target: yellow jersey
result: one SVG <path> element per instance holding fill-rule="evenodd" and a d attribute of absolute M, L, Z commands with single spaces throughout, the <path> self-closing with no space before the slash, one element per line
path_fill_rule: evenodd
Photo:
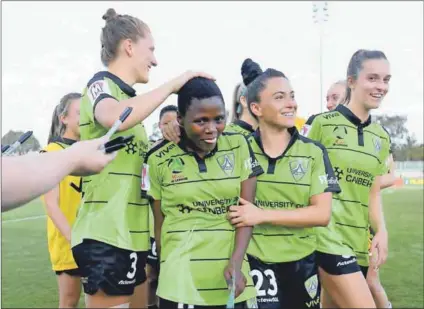
<path fill-rule="evenodd" d="M 295 125 L 298 131 L 303 127 L 306 122 L 306 119 L 300 117 L 296 117 L 295 121 Z"/>
<path fill-rule="evenodd" d="M 47 219 L 47 229 L 48 247 L 53 271 L 60 271 L 74 269 L 78 268 L 73 257 L 70 244 L 55 225 L 49 216 Z M 69 223 L 72 226 L 75 220 L 80 203 L 82 194 L 81 191 L 82 186 L 81 177 L 67 176 L 59 183 L 59 207 Z M 76 141 L 64 138 L 61 138 L 48 144 L 41 152 L 50 152 L 63 150 L 71 145 Z M 45 207 L 44 195 L 41 198 Z"/>

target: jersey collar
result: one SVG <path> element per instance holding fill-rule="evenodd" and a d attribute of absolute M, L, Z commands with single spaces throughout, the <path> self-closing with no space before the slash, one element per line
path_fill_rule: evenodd
<path fill-rule="evenodd" d="M 293 127 L 288 129 L 288 131 L 291 135 L 291 137 L 286 149 L 285 150 L 281 155 L 273 159 L 277 160 L 278 159 L 282 158 L 289 150 L 292 147 L 299 137 L 299 133 L 296 127 Z M 265 156 L 271 159 L 265 152 L 263 146 L 261 138 L 260 129 L 258 128 L 253 134 L 253 136 L 256 142 Z"/>
<path fill-rule="evenodd" d="M 233 124 L 238 126 L 251 133 L 253 133 L 255 131 L 251 125 L 244 121 L 240 120 L 237 120 L 233 122 Z"/>
<path fill-rule="evenodd" d="M 345 106 L 341 104 L 340 104 L 334 109 L 340 113 L 352 123 L 357 126 L 364 127 L 365 127 L 371 124 L 371 114 L 368 118 L 363 124 L 360 119 L 349 109 Z"/>
<path fill-rule="evenodd" d="M 94 76 L 101 77 L 106 77 L 110 79 L 126 94 L 130 97 L 135 97 L 136 95 L 136 90 L 132 87 L 126 83 L 121 79 L 117 76 L 107 71 L 101 71 L 103 72 L 99 72 Z"/>
<path fill-rule="evenodd" d="M 58 142 L 64 144 L 69 145 L 69 146 L 73 144 L 78 141 L 72 139 L 61 137 L 57 138 L 53 138 L 51 142 L 56 142 L 56 143 Z"/>

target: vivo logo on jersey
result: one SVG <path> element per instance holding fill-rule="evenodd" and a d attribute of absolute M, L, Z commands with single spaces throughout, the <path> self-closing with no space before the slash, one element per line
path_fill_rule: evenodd
<path fill-rule="evenodd" d="M 311 300 L 313 301 L 306 302 L 306 306 L 309 308 L 318 306 L 320 303 L 320 299 L 319 297 L 315 300 Z"/>
<path fill-rule="evenodd" d="M 331 113 L 329 114 L 323 115 L 324 118 L 328 120 L 329 119 L 334 118 L 339 116 L 339 114 L 337 113 Z"/>
<path fill-rule="evenodd" d="M 156 157 L 161 158 L 170 152 L 170 150 L 171 150 L 177 146 L 174 144 L 169 145 L 166 149 L 162 150 L 156 154 Z"/>

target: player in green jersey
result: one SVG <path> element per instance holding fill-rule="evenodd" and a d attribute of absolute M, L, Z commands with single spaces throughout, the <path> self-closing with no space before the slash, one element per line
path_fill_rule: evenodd
<path fill-rule="evenodd" d="M 248 250 L 251 271 L 257 291 L 259 308 L 319 308 L 320 300 L 320 287 L 318 277 L 318 266 L 315 259 L 316 241 L 313 226 L 326 226 L 330 220 L 332 192 L 341 192 L 338 185 L 325 148 L 320 144 L 307 138 L 300 136 L 295 126 L 297 105 L 290 82 L 283 73 L 273 69 L 268 69 L 262 74 L 258 64 L 247 58 L 241 67 L 245 79 L 255 80 L 248 85 L 247 100 L 250 111 L 259 121 L 259 129 L 248 138 L 253 150 L 265 172 L 257 178 L 255 205 L 243 201 L 243 207 L 231 207 L 229 217 L 235 226 L 254 226 L 254 231 Z"/>
<path fill-rule="evenodd" d="M 230 122 L 225 128 L 225 132 L 239 133 L 245 136 L 247 136 L 254 132 L 258 125 L 257 121 L 255 119 L 249 112 L 247 107 L 246 98 L 246 93 L 247 89 L 244 83 L 239 83 L 235 88 L 233 95 L 232 118 Z M 172 121 L 162 126 L 162 130 L 164 138 L 171 141 L 178 143 L 179 141 L 180 130 L 177 121 Z"/>
<path fill-rule="evenodd" d="M 150 236 L 151 248 L 148 253 L 146 269 L 146 273 L 149 286 L 148 297 L 148 307 L 151 309 L 157 308 L 158 303 L 158 299 L 156 295 L 156 291 L 158 282 L 159 267 L 159 263 L 157 255 L 156 244 L 154 237 L 154 224 L 153 213 L 149 208 L 149 224 Z M 176 105 L 169 105 L 164 107 L 160 110 L 159 121 L 159 129 L 161 130 L 167 124 L 177 119 L 177 114 L 178 110 Z M 161 142 L 163 140 L 159 140 L 153 143 L 152 147 Z"/>
<path fill-rule="evenodd" d="M 131 107 L 133 111 L 112 137 L 134 135 L 134 139 L 119 153 L 114 161 L 98 175 L 83 178 L 83 190 L 85 195 L 72 231 L 72 244 L 73 254 L 81 273 L 88 308 L 119 306 L 123 308 L 128 306 L 142 308 L 147 307 L 147 292 L 146 277 L 144 268 L 149 247 L 148 202 L 140 197 L 140 173 L 143 161 L 148 149 L 148 139 L 142 121 L 172 94 L 176 92 L 190 79 L 197 76 L 211 77 L 202 73 L 188 72 L 145 94 L 137 96 L 133 85 L 137 83 L 147 83 L 149 79 L 149 70 L 158 64 L 154 55 L 154 42 L 149 27 L 138 18 L 127 15 L 118 15 L 112 8 L 102 17 L 107 21 L 101 36 L 101 60 L 109 71 L 99 72 L 92 77 L 83 92 L 80 111 L 80 126 L 81 140 L 93 139 L 104 135 L 127 107 Z"/>
<path fill-rule="evenodd" d="M 371 121 L 370 111 L 379 107 L 381 101 L 387 93 L 390 76 L 389 64 L 384 53 L 378 51 L 358 50 L 352 57 L 347 70 L 347 85 L 345 105 L 339 104 L 334 111 L 317 115 L 310 126 L 304 129 L 305 135 L 322 143 L 327 149 L 342 191 L 333 197 L 333 217 L 328 227 L 317 229 L 320 275 L 325 290 L 323 307 L 376 307 L 365 279 L 369 263 L 368 246 L 368 231 L 369 223 L 376 233 L 371 247 L 377 256 L 375 268 L 384 263 L 387 256 L 387 231 L 385 226 L 380 197 L 381 175 L 387 174 L 387 164 L 389 156 L 390 143 L 388 134 L 380 125 Z"/>
<path fill-rule="evenodd" d="M 194 308 L 204 307 L 225 308 L 229 294 L 228 289 L 234 279 L 235 286 L 236 308 L 247 308 L 256 296 L 245 253 L 252 233 L 252 227 L 233 228 L 226 217 L 227 209 L 241 198 L 253 201 L 256 187 L 256 176 L 262 173 L 245 137 L 241 134 L 223 133 L 225 126 L 225 104 L 220 90 L 214 82 L 203 78 L 195 78 L 187 83 L 178 93 L 178 120 L 182 129 L 181 141 L 177 144 L 165 140 L 149 151 L 143 171 L 143 179 L 142 190 L 154 199 L 155 235 L 161 270 L 159 276 L 158 293 L 161 309 Z"/>

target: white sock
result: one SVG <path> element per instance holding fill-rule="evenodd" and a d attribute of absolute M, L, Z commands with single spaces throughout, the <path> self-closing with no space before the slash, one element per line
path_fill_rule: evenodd
<path fill-rule="evenodd" d="M 388 307 L 386 308 L 392 308 L 392 305 L 390 301 L 388 304 Z"/>

